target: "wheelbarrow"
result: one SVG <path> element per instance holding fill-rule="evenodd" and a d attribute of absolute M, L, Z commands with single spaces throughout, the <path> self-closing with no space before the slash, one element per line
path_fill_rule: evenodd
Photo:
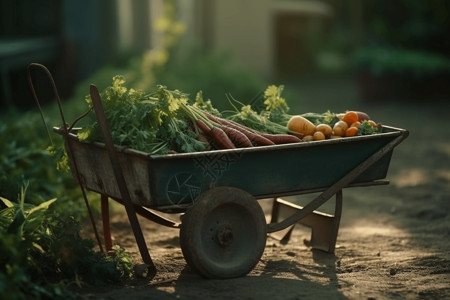
<path fill-rule="evenodd" d="M 39 103 L 31 80 L 30 68 L 40 68 L 47 74 L 56 96 L 63 126 L 52 128 L 63 137 L 73 177 L 82 190 L 86 205 L 90 213 L 86 190 L 101 194 L 101 206 L 105 247 L 108 251 L 112 246 L 109 215 L 109 198 L 124 205 L 132 229 L 143 261 L 153 273 L 157 271 L 149 252 L 137 216 L 138 215 L 164 226 L 179 228 L 180 246 L 187 264 L 198 273 L 207 278 L 231 278 L 245 275 L 255 267 L 264 252 L 268 234 L 283 233 L 286 242 L 295 224 L 302 224 L 311 228 L 310 247 L 334 254 L 342 210 L 343 188 L 362 187 L 388 184 L 386 177 L 393 151 L 408 135 L 408 130 L 386 126 L 382 126 L 382 133 L 370 135 L 291 144 L 173 154 L 154 156 L 128 148 L 114 145 L 104 113 L 99 93 L 95 85 L 90 85 L 90 93 L 99 127 L 104 142 L 83 143 L 78 140 L 75 127 L 66 123 L 57 90 L 50 72 L 43 65 L 31 64 L 28 70 L 29 82 L 39 109 Z M 303 207 L 280 198 L 313 193 L 318 194 Z M 273 199 L 271 219 L 267 222 L 259 200 Z M 334 215 L 317 211 L 324 204 L 335 196 Z M 179 214 L 182 222 L 176 222 L 161 215 L 161 213 Z M 91 212 L 91 219 L 99 246 L 103 249 Z"/>

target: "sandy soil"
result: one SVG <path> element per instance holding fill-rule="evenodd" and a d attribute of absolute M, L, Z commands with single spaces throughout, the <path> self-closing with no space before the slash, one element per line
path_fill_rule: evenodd
<path fill-rule="evenodd" d="M 374 104 L 355 102 L 341 103 L 323 102 L 323 106 L 305 107 L 303 111 L 318 111 L 347 109 L 352 108 L 366 111 L 376 120 L 388 125 L 408 129 L 411 135 L 395 149 L 388 174 L 390 185 L 370 187 L 345 189 L 342 219 L 334 254 L 310 249 L 305 242 L 310 238 L 310 229 L 297 224 L 289 242 L 285 245 L 269 235 L 264 254 L 256 266 L 247 276 L 228 280 L 206 279 L 198 275 L 187 266 L 179 245 L 179 230 L 157 225 L 144 219 L 140 219 L 150 252 L 158 270 L 154 278 L 134 278 L 120 286 L 91 288 L 87 285 L 77 292 L 85 299 L 317 299 L 450 299 L 450 123 L 448 119 L 449 102 L 415 103 L 392 103 Z M 112 214 L 112 231 L 114 242 L 132 254 L 136 265 L 141 262 L 133 235 L 122 207 L 117 207 Z M 261 204 L 269 216 L 270 203 L 264 200 Z M 348 94 L 338 96 L 357 99 L 351 90 Z M 331 208 L 332 200 L 322 208 L 326 212 Z M 315 97 L 321 99 L 322 95 L 315 93 Z"/>

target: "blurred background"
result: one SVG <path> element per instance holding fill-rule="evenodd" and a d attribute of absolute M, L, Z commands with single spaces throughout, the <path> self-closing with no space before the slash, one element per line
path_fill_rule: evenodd
<path fill-rule="evenodd" d="M 216 102 L 222 101 L 225 93 L 232 93 L 243 100 L 253 97 L 269 83 L 281 83 L 294 90 L 298 87 L 304 88 L 307 95 L 322 88 L 333 79 L 349 79 L 356 89 L 360 100 L 375 100 L 424 98 L 444 98 L 448 95 L 450 42 L 449 2 L 444 0 L 355 1 L 347 0 L 171 0 L 79 0 L 24 0 L 16 1 L 0 0 L 0 90 L 2 110 L 12 107 L 24 108 L 32 103 L 26 77 L 26 67 L 31 62 L 44 63 L 52 73 L 63 98 L 72 98 L 78 85 L 85 80 L 93 81 L 101 87 L 109 83 L 115 73 L 127 74 L 128 84 L 143 88 L 150 88 L 159 83 L 193 94 L 200 90 Z M 44 84 L 37 79 L 37 86 Z"/>

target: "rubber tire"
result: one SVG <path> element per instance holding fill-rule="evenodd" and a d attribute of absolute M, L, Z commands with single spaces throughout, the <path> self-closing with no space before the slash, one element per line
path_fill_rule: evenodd
<path fill-rule="evenodd" d="M 267 236 L 267 226 L 264 213 L 260 205 L 253 196 L 242 190 L 230 187 L 216 187 L 201 194 L 196 200 L 193 206 L 183 215 L 180 231 L 180 245 L 187 264 L 199 274 L 208 278 L 231 278 L 243 276 L 252 270 L 260 260 L 265 248 Z"/>

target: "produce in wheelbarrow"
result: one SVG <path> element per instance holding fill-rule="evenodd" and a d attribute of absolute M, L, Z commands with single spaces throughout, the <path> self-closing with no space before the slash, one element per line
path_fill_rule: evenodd
<path fill-rule="evenodd" d="M 236 109 L 232 112 L 219 112 L 212 104 L 210 100 L 204 100 L 201 92 L 197 93 L 194 103 L 190 103 L 189 96 L 178 90 L 170 90 L 163 86 L 157 86 L 156 91 L 146 92 L 125 87 L 125 77 L 115 76 L 111 85 L 102 92 L 101 97 L 106 117 L 110 125 L 112 138 L 116 145 L 124 146 L 154 155 L 164 155 L 172 153 L 185 153 L 205 151 L 211 149 L 228 149 L 302 142 L 312 140 L 322 140 L 338 136 L 351 136 L 350 131 L 346 133 L 347 129 L 341 130 L 335 126 L 344 120 L 359 120 L 359 115 L 363 116 L 359 125 L 348 124 L 354 135 L 359 134 L 372 134 L 377 132 L 373 126 L 369 126 L 373 130 L 367 130 L 368 114 L 352 112 L 339 115 L 329 111 L 323 114 L 311 113 L 300 115 L 289 115 L 287 102 L 281 95 L 284 86 L 269 86 L 265 92 L 258 112 L 254 107 L 259 103 L 243 104 L 229 95 L 230 104 Z M 95 116 L 90 112 L 89 123 L 78 132 L 79 140 L 87 142 L 101 140 Z M 92 101 L 89 95 L 85 100 L 92 109 Z"/>

